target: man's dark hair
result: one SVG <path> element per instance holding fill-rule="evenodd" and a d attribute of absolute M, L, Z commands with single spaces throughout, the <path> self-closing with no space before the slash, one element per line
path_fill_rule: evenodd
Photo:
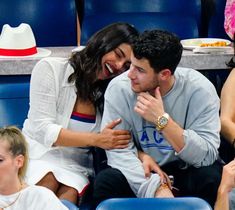
<path fill-rule="evenodd" d="M 133 51 L 134 55 L 137 59 L 141 59 L 144 58 L 148 60 L 150 64 L 150 65 L 154 70 L 157 73 L 164 69 L 169 69 L 172 73 L 173 74 L 177 66 L 180 61 L 182 54 L 183 48 L 178 37 L 172 33 L 166 31 L 160 30 L 153 30 L 149 31 L 145 31 L 141 34 L 138 37 L 134 43 L 133 47 Z"/>

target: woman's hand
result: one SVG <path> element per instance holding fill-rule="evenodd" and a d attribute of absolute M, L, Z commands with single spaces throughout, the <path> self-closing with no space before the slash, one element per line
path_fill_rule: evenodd
<path fill-rule="evenodd" d="M 229 192 L 235 187 L 235 160 L 234 160 L 230 162 L 223 167 L 222 177 L 221 181 L 220 186 L 219 185 L 220 190 L 224 191 Z"/>
<path fill-rule="evenodd" d="M 102 132 L 98 134 L 98 138 L 96 139 L 95 146 L 105 149 L 122 149 L 127 147 L 129 142 L 131 138 L 131 135 L 129 131 L 125 130 L 114 130 L 113 128 L 119 124 L 121 123 L 121 119 L 117 119 L 108 124 L 102 131 Z"/>
<path fill-rule="evenodd" d="M 141 161 L 142 162 L 145 174 L 146 177 L 150 177 L 152 171 L 153 172 L 157 173 L 160 177 L 161 181 L 161 184 L 167 184 L 170 190 L 171 188 L 171 182 L 168 176 L 165 172 L 162 171 L 160 167 L 152 157 L 145 153 L 141 151 L 138 151 L 138 156 Z"/>

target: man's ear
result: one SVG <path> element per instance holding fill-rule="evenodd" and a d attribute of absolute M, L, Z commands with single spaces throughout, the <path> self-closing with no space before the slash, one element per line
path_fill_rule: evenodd
<path fill-rule="evenodd" d="M 163 69 L 163 71 L 162 69 L 160 73 L 162 80 L 167 80 L 172 74 L 170 70 L 168 69 Z"/>

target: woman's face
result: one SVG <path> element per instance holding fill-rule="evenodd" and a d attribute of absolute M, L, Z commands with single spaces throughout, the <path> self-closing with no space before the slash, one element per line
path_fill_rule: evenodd
<path fill-rule="evenodd" d="M 10 184 L 8 183 L 12 183 L 15 179 L 18 179 L 18 172 L 23 163 L 21 162 L 23 161 L 21 155 L 14 157 L 9 150 L 9 145 L 7 141 L 4 141 L 0 140 L 0 191 L 4 190 L 4 186 Z"/>
<path fill-rule="evenodd" d="M 123 43 L 113 50 L 109 52 L 103 56 L 101 62 L 102 66 L 102 70 L 98 72 L 98 79 L 102 80 L 106 79 L 111 78 L 120 74 L 130 68 L 130 58 L 132 50 L 130 45 L 128 44 Z"/>

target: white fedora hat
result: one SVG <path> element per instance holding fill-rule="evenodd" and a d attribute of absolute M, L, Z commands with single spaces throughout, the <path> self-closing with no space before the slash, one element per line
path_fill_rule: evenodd
<path fill-rule="evenodd" d="M 14 58 L 33 57 L 37 58 L 49 56 L 51 53 L 51 51 L 47 49 L 39 48 L 36 47 L 36 43 L 33 32 L 30 26 L 31 25 L 29 25 L 25 23 L 21 23 L 18 27 L 11 27 L 10 25 L 6 24 L 3 26 L 2 31 L 0 37 L 0 58 Z"/>

